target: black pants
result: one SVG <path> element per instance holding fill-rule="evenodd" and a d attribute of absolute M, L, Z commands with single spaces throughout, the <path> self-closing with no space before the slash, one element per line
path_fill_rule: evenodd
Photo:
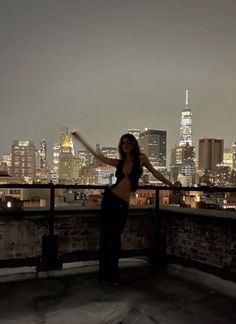
<path fill-rule="evenodd" d="M 121 234 L 124 228 L 126 223 L 127 215 L 129 204 L 121 199 L 115 195 L 113 193 L 110 189 L 106 189 L 104 193 L 102 202 L 101 207 L 101 222 L 100 245 L 99 272 L 99 281 L 109 281 L 114 282 L 119 280 L 118 263 L 120 254 L 121 246 Z"/>

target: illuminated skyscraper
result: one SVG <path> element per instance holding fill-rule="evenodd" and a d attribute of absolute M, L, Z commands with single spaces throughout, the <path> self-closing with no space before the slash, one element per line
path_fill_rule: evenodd
<path fill-rule="evenodd" d="M 141 149 L 143 153 L 145 153 L 148 157 L 150 161 L 157 169 L 162 169 L 160 170 L 166 169 L 166 140 L 167 136 L 166 131 L 148 129 L 148 130 L 145 131 L 141 133 L 138 141 Z"/>
<path fill-rule="evenodd" d="M 134 136 L 138 141 L 141 131 L 140 129 L 128 129 L 128 133 L 134 135 Z"/>
<path fill-rule="evenodd" d="M 0 159 L 0 171 L 8 172 L 7 173 L 7 174 L 11 174 L 11 165 L 12 159 L 11 154 L 4 154 Z"/>
<path fill-rule="evenodd" d="M 236 140 L 234 140 L 232 144 L 232 164 L 231 179 L 231 184 L 235 186 L 236 186 Z"/>
<path fill-rule="evenodd" d="M 165 174 L 166 172 L 166 146 L 167 132 L 165 131 L 148 129 L 141 133 L 140 132 L 140 136 L 138 140 L 140 147 L 141 151 L 146 154 L 155 169 L 159 170 L 161 173 Z M 148 170 L 144 176 L 147 175 L 150 183 L 157 183 L 159 182 Z"/>
<path fill-rule="evenodd" d="M 103 163 L 97 168 L 96 168 L 98 185 L 99 184 L 103 185 L 108 184 L 110 185 L 115 182 L 115 176 L 114 176 L 116 171 L 114 167 L 107 165 Z M 102 147 L 101 152 L 103 155 L 109 158 L 116 159 L 118 158 L 118 152 L 116 147 Z"/>
<path fill-rule="evenodd" d="M 58 170 L 59 178 L 59 183 L 69 184 L 73 182 L 74 177 L 75 173 L 75 161 L 74 157 L 72 153 L 72 149 L 70 143 L 70 139 L 66 136 L 63 143 L 62 144 L 60 149 L 59 160 L 59 166 Z"/>
<path fill-rule="evenodd" d="M 231 170 L 232 168 L 232 152 L 231 148 L 226 148 L 224 149 L 223 162 L 224 166 L 228 166 Z"/>
<path fill-rule="evenodd" d="M 69 145 L 71 148 L 71 152 L 73 155 L 73 156 L 75 155 L 73 141 L 72 142 L 72 137 L 70 131 L 68 127 L 61 127 L 60 130 L 60 145 L 62 146 L 66 137 L 67 137 L 68 140 L 69 138 Z"/>
<path fill-rule="evenodd" d="M 183 185 L 193 185 L 195 182 L 195 147 L 193 146 L 192 131 L 192 113 L 189 107 L 189 93 L 187 89 L 185 92 L 185 107 L 181 113 L 180 128 L 180 132 L 179 143 L 176 147 L 172 149 L 171 154 L 171 163 L 170 167 L 171 175 L 171 180 L 174 181 L 180 180 Z"/>
<path fill-rule="evenodd" d="M 191 147 L 193 143 L 192 136 L 192 113 L 189 107 L 189 97 L 188 90 L 186 90 L 185 95 L 186 93 L 185 100 L 185 107 L 182 111 L 181 116 L 180 127 L 180 131 L 179 146 L 184 146 L 188 143 Z"/>
<path fill-rule="evenodd" d="M 195 181 L 195 146 L 190 146 L 188 143 L 184 146 L 177 146 L 171 150 L 171 163 L 170 167 L 171 175 L 171 180 L 174 182 L 178 180 L 184 185 L 193 185 Z"/>
<path fill-rule="evenodd" d="M 47 144 L 45 139 L 42 139 L 40 143 L 40 153 L 39 151 L 40 157 L 40 168 L 42 169 L 46 169 L 47 167 Z"/>
<path fill-rule="evenodd" d="M 90 156 L 88 151 L 84 150 L 80 150 L 79 152 L 78 150 L 77 159 L 78 159 L 80 168 L 86 166 L 88 166 L 90 163 Z"/>
<path fill-rule="evenodd" d="M 102 147 L 101 152 L 103 155 L 109 158 L 112 158 L 117 159 L 118 155 L 118 152 L 116 147 Z"/>
<path fill-rule="evenodd" d="M 57 184 L 59 179 L 58 168 L 59 170 L 59 159 L 60 149 L 60 145 L 58 143 L 54 143 L 56 144 L 53 144 L 53 164 L 51 174 L 51 181 L 55 184 Z"/>
<path fill-rule="evenodd" d="M 31 183 L 35 180 L 36 168 L 36 162 L 35 155 L 36 149 L 34 143 L 31 141 L 22 141 L 14 140 L 12 146 L 12 170 L 11 172 L 12 176 L 17 177 L 23 177 L 25 182 L 30 183 Z"/>
<path fill-rule="evenodd" d="M 233 170 L 236 170 L 236 140 L 234 140 L 232 144 L 232 166 Z"/>

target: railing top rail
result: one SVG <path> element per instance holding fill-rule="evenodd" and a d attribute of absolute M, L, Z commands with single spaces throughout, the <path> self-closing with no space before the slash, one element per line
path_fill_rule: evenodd
<path fill-rule="evenodd" d="M 9 184 L 0 184 L 0 189 L 3 188 L 25 188 L 34 189 L 38 188 L 39 189 L 53 189 L 51 188 L 58 189 L 104 189 L 108 187 L 108 185 L 91 185 L 69 184 L 51 184 L 53 183 L 45 184 L 26 184 L 13 183 Z M 216 192 L 236 192 L 236 187 L 226 187 L 204 186 L 185 186 L 173 186 L 173 187 L 158 185 L 141 185 L 137 188 L 139 189 L 152 190 L 173 190 L 178 192 L 179 191 L 193 191 Z"/>

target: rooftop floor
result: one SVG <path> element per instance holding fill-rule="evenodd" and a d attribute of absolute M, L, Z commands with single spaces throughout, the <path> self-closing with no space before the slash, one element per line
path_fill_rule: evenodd
<path fill-rule="evenodd" d="M 82 272 L 65 276 L 59 276 L 14 282 L 0 282 L 0 323 L 5 324 L 76 324 L 126 324 L 130 323 L 141 324 L 221 324 L 230 324 L 236 323 L 236 299 L 217 292 L 207 286 L 187 281 L 160 271 L 155 270 L 143 262 L 141 266 L 123 265 L 121 269 L 121 286 L 102 285 L 97 283 L 96 272 Z"/>

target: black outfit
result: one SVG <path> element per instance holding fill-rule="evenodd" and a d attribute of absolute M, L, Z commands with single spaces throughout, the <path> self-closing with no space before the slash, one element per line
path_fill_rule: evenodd
<path fill-rule="evenodd" d="M 137 190 L 138 186 L 139 179 L 142 173 L 142 169 L 140 165 L 139 155 L 134 158 L 132 169 L 128 175 L 129 181 L 130 179 L 131 187 L 133 192 Z M 125 177 L 125 175 L 123 171 L 123 165 L 125 161 L 126 160 L 119 160 L 118 162 L 117 169 L 115 175 L 117 179 L 115 186 Z"/>
<path fill-rule="evenodd" d="M 125 226 L 126 222 L 129 204 L 117 196 L 109 188 L 104 191 L 101 207 L 101 222 L 100 245 L 99 272 L 99 281 L 106 281 L 114 283 L 119 282 L 119 276 L 118 265 L 121 247 L 121 234 Z M 142 173 L 142 170 L 140 166 L 139 157 L 137 156 L 134 160 L 132 169 L 128 176 L 131 183 L 132 191 L 136 190 L 138 186 L 138 181 Z M 117 167 L 116 175 L 117 179 L 116 184 L 111 187 L 115 187 L 125 176 L 122 170 L 124 162 L 124 160 L 119 160 Z"/>

